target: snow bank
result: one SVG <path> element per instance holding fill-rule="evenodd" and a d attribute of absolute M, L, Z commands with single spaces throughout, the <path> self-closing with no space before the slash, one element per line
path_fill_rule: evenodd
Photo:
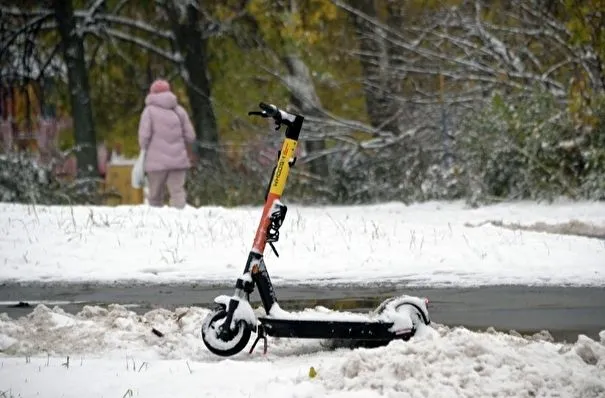
<path fill-rule="evenodd" d="M 202 319 L 208 310 L 192 307 L 174 311 L 154 310 L 140 316 L 118 305 L 109 308 L 87 307 L 76 316 L 40 305 L 30 315 L 14 320 L 4 315 L 0 317 L 0 341 L 11 342 L 0 356 L 0 395 L 29 397 L 34 395 L 72 397 L 129 396 L 162 397 L 166 396 L 293 397 L 500 397 L 508 396 L 523 397 L 548 396 L 571 397 L 599 397 L 605 395 L 605 329 L 599 343 L 581 335 L 574 344 L 553 343 L 537 335 L 530 338 L 495 332 L 473 332 L 463 328 L 436 327 L 407 343 L 398 341 L 377 349 L 344 349 L 328 350 L 320 340 L 270 339 L 268 355 L 262 355 L 260 350 L 250 355 L 245 351 L 227 360 L 214 356 L 204 349 L 199 334 Z M 151 328 L 162 330 L 164 337 L 153 335 Z M 318 374 L 311 379 L 308 372 L 312 365 Z"/>

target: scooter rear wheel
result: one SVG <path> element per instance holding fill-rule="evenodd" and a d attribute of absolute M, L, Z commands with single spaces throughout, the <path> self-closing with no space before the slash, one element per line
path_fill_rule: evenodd
<path fill-rule="evenodd" d="M 211 352 L 217 355 L 225 357 L 235 355 L 244 349 L 249 341 L 251 336 L 251 327 L 243 320 L 237 321 L 235 329 L 230 329 L 228 325 L 224 325 L 224 321 L 227 315 L 226 309 L 222 306 L 207 316 L 202 327 L 202 338 L 205 345 Z"/>

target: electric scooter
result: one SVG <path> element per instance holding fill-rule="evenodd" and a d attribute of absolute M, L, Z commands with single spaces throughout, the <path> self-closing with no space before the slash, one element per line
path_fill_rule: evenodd
<path fill-rule="evenodd" d="M 202 327 L 202 338 L 206 347 L 214 354 L 225 357 L 235 355 L 244 349 L 250 340 L 252 331 L 257 333 L 257 338 L 250 349 L 251 354 L 259 340 L 263 340 L 265 354 L 267 350 L 267 336 L 276 337 L 348 340 L 376 346 L 386 344 L 395 339 L 409 340 L 421 326 L 430 324 L 427 299 L 405 295 L 387 299 L 369 314 L 331 312 L 303 313 L 292 313 L 280 308 L 264 260 L 264 253 L 267 243 L 277 253 L 274 244 L 279 238 L 279 230 L 285 219 L 287 207 L 280 201 L 289 172 L 296 162 L 296 149 L 304 119 L 301 115 L 290 113 L 280 109 L 274 105 L 260 102 L 260 111 L 252 111 L 247 114 L 267 118 L 274 118 L 275 130 L 279 130 L 282 125 L 286 126 L 284 139 L 266 191 L 262 215 L 242 275 L 237 279 L 233 296 L 221 295 L 215 298 L 216 308 L 204 319 Z M 256 285 L 266 314 L 257 317 L 248 300 Z"/>

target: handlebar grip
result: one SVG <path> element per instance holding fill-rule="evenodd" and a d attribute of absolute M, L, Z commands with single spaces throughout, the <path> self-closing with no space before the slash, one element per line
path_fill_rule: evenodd
<path fill-rule="evenodd" d="M 261 102 L 260 101 L 259 106 L 260 108 L 267 113 L 268 116 L 273 117 L 278 114 L 279 114 L 279 109 L 274 105 Z"/>
<path fill-rule="evenodd" d="M 260 101 L 259 106 L 262 110 L 262 112 L 258 112 L 254 111 L 248 112 L 249 115 L 256 115 L 264 117 L 271 117 L 276 121 L 277 125 L 277 130 L 279 127 L 282 123 L 288 125 L 288 126 L 296 120 L 297 115 L 284 111 L 280 109 L 276 106 L 272 104 L 268 104 Z"/>

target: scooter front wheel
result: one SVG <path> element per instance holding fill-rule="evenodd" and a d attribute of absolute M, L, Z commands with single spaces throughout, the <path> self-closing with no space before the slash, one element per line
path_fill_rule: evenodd
<path fill-rule="evenodd" d="M 211 352 L 217 355 L 226 357 L 234 355 L 238 353 L 245 348 L 251 337 L 251 327 L 245 321 L 241 320 L 236 322 L 236 326 L 233 330 L 227 325 L 223 324 L 228 313 L 223 305 L 220 308 L 210 313 L 205 320 L 202 327 L 202 338 L 205 345 Z"/>

